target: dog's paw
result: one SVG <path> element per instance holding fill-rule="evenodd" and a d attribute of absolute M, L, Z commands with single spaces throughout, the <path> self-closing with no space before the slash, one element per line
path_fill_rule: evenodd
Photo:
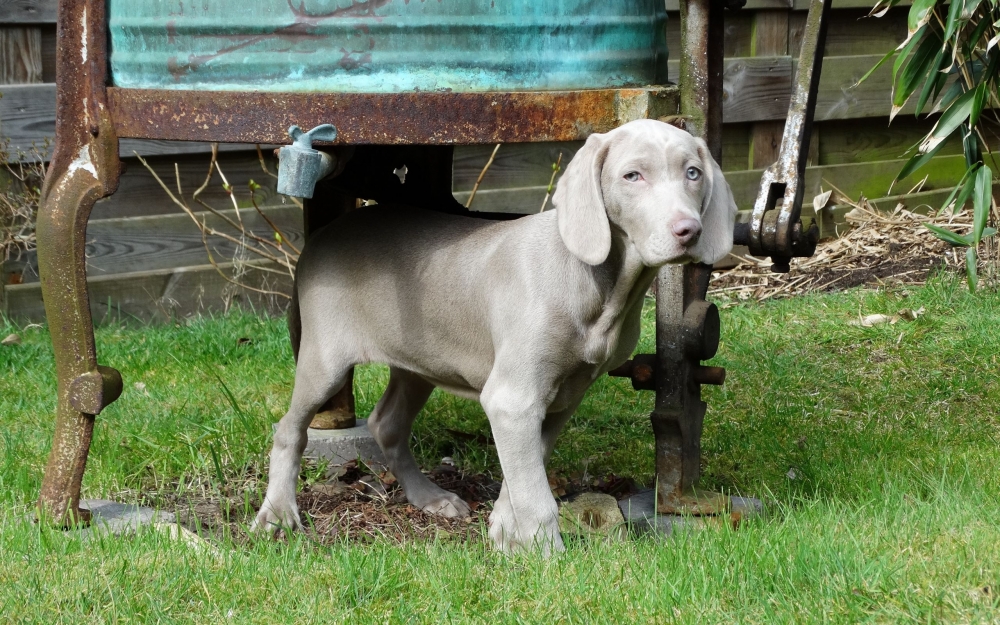
<path fill-rule="evenodd" d="M 559 530 L 557 517 L 553 515 L 538 521 L 518 523 L 508 499 L 502 496 L 497 501 L 489 518 L 489 536 L 498 550 L 505 553 L 524 552 L 538 552 L 545 557 L 565 550 Z"/>
<path fill-rule="evenodd" d="M 271 500 L 266 500 L 259 511 L 251 527 L 251 532 L 276 536 L 282 530 L 287 532 L 302 529 L 302 525 L 297 506 L 294 500 L 289 504 L 281 505 L 274 504 Z"/>
<path fill-rule="evenodd" d="M 428 514 L 440 516 L 447 518 L 464 518 L 470 515 L 471 510 L 468 504 L 454 493 L 442 490 L 441 492 L 422 499 L 419 503 L 413 501 L 409 502 L 423 511 Z"/>

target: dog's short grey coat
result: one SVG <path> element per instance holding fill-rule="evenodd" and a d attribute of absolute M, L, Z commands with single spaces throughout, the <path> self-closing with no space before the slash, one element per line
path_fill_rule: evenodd
<path fill-rule="evenodd" d="M 374 361 L 390 365 L 390 383 L 367 423 L 411 504 L 431 513 L 464 517 L 470 509 L 459 497 L 436 486 L 419 469 L 408 446 L 412 422 L 435 386 L 480 401 L 490 422 L 505 479 L 490 518 L 490 537 L 502 551 L 520 548 L 561 549 L 556 503 L 548 487 L 545 466 L 560 431 L 595 378 L 628 359 L 638 340 L 642 300 L 658 268 L 667 263 L 715 262 L 730 252 L 736 208 L 726 181 L 702 141 L 664 123 L 644 119 L 589 138 L 568 166 L 553 197 L 555 210 L 507 222 L 492 222 L 404 208 L 375 206 L 351 213 L 314 235 L 300 258 L 292 317 L 293 343 L 298 343 L 295 383 L 290 408 L 275 431 L 266 499 L 254 522 L 257 529 L 300 526 L 295 494 L 307 427 L 318 408 L 343 386 L 351 366 Z"/>

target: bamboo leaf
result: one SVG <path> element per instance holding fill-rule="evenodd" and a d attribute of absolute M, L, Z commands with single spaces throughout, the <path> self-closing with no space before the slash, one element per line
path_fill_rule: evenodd
<path fill-rule="evenodd" d="M 948 107 L 956 98 L 961 96 L 964 92 L 964 84 L 960 81 L 954 81 L 938 102 L 934 108 L 929 114 L 941 111 Z"/>
<path fill-rule="evenodd" d="M 988 94 L 988 84 L 984 80 L 976 89 L 972 107 L 970 112 L 969 123 L 969 127 L 975 127 L 979 119 L 985 105 Z"/>
<path fill-rule="evenodd" d="M 895 83 L 892 103 L 896 107 L 902 107 L 917 87 L 927 78 L 931 68 L 931 64 L 941 46 L 941 41 L 935 33 L 931 32 L 920 43 L 910 59 L 899 74 Z"/>
<path fill-rule="evenodd" d="M 966 92 L 951 105 L 942 115 L 926 139 L 921 145 L 920 150 L 924 152 L 938 145 L 969 118 L 974 106 L 978 89 Z"/>
<path fill-rule="evenodd" d="M 926 80 L 918 100 L 914 114 L 919 115 L 931 94 L 940 83 L 940 79 L 944 76 L 939 73 L 931 79 Z M 931 66 L 934 71 L 940 71 L 944 58 L 944 49 L 942 48 L 937 54 Z"/>
<path fill-rule="evenodd" d="M 964 0 L 952 0 L 949 9 L 945 25 L 945 33 L 943 39 L 945 41 L 949 40 L 955 33 L 958 30 L 964 4 Z"/>
<path fill-rule="evenodd" d="M 966 252 L 966 268 L 968 285 L 971 292 L 975 292 L 978 283 L 977 266 L 978 257 L 977 256 L 976 249 L 972 247 L 969 247 Z"/>
<path fill-rule="evenodd" d="M 936 0 L 915 0 L 911 6 L 908 16 L 908 30 L 911 35 L 930 20 Z"/>
<path fill-rule="evenodd" d="M 963 186 L 962 192 L 959 195 L 956 202 L 956 208 L 959 209 L 963 208 L 973 192 L 975 188 L 975 176 L 970 175 Z M 980 166 L 978 163 L 971 168 L 970 168 L 969 172 L 976 172 Z"/>
<path fill-rule="evenodd" d="M 882 17 L 893 7 L 897 5 L 902 0 L 879 0 L 869 14 L 869 17 Z"/>
<path fill-rule="evenodd" d="M 865 81 L 876 71 L 890 58 L 896 53 L 896 50 L 891 50 L 884 56 L 854 84 L 852 88 L 855 88 L 860 85 Z"/>
<path fill-rule="evenodd" d="M 936 225 L 925 222 L 924 226 L 939 238 L 947 243 L 957 247 L 968 247 L 971 243 L 964 236 Z"/>
<path fill-rule="evenodd" d="M 972 191 L 975 179 L 973 175 L 979 168 L 979 164 L 969 167 L 962 178 L 947 198 L 943 203 L 939 212 L 944 211 L 958 195 L 958 199 L 955 203 L 955 212 L 961 210 Z"/>
<path fill-rule="evenodd" d="M 978 163 L 983 162 L 981 150 L 977 136 L 968 125 L 963 125 L 962 128 L 963 153 L 965 158 L 967 167 L 971 167 Z"/>
<path fill-rule="evenodd" d="M 913 50 L 920 42 L 927 27 L 923 26 L 914 33 L 911 34 L 909 39 L 896 49 L 901 51 L 894 63 L 892 77 L 895 85 L 897 76 L 903 64 Z"/>
<path fill-rule="evenodd" d="M 975 191 L 973 196 L 974 212 L 972 239 L 973 246 L 978 246 L 981 240 L 992 205 L 992 172 L 989 166 L 983 165 L 977 173 L 975 180 Z"/>
<path fill-rule="evenodd" d="M 971 57 L 973 51 L 986 30 L 990 25 L 990 21 L 986 19 L 982 19 L 977 26 L 971 35 L 966 38 L 966 56 Z M 975 7 L 971 8 L 973 12 L 978 5 L 978 2 L 975 2 Z M 966 13 L 971 13 L 967 7 Z"/>
<path fill-rule="evenodd" d="M 918 153 L 911 157 L 904 165 L 895 179 L 896 181 L 904 179 L 931 160 L 941 148 L 944 145 L 943 142 L 938 144 L 925 154 Z"/>

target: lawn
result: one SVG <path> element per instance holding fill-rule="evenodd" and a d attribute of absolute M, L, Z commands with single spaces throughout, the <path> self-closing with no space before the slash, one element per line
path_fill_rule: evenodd
<path fill-rule="evenodd" d="M 546 561 L 530 556 L 507 557 L 492 552 L 475 524 L 468 539 L 334 541 L 324 544 L 302 534 L 285 541 L 249 541 L 237 533 L 207 536 L 208 546 L 192 546 L 156 532 L 86 541 L 27 521 L 38 491 L 52 429 L 54 383 L 48 330 L 0 323 L 0 337 L 18 331 L 24 343 L 0 349 L 0 618 L 5 622 L 244 622 L 251 623 L 350 622 L 590 622 L 601 623 L 1000 622 L 1000 529 L 1000 481 L 997 358 L 1000 347 L 1000 294 L 984 290 L 971 296 L 960 281 L 939 277 L 926 286 L 815 295 L 775 302 L 728 304 L 723 313 L 723 343 L 713 363 L 729 369 L 725 387 L 705 390 L 710 407 L 704 434 L 703 486 L 762 497 L 769 513 L 734 529 L 722 525 L 663 539 L 572 541 L 565 553 Z M 187 492 L 218 492 L 245 502 L 243 519 L 259 501 L 272 423 L 282 416 L 290 394 L 293 366 L 284 320 L 237 313 L 152 328 L 110 320 L 97 332 L 100 361 L 121 369 L 127 390 L 99 417 L 84 486 L 85 496 L 164 503 Z M 596 384 L 561 438 L 551 466 L 560 475 L 617 475 L 648 483 L 653 474 L 652 394 L 636 392 L 623 380 L 603 379 Z M 487 435 L 489 426 L 478 404 L 436 393 L 415 426 L 414 445 L 420 462 L 431 468 L 450 455 L 463 472 L 499 476 L 496 453 L 477 436 L 457 437 L 450 431 Z M 366 366 L 357 374 L 358 413 L 369 412 L 387 378 L 383 368 Z M 915 321 L 864 327 L 850 324 L 861 315 L 898 311 L 925 309 Z M 652 349 L 652 306 L 648 306 L 641 351 Z M 307 466 L 303 483 L 323 480 L 324 466 Z"/>

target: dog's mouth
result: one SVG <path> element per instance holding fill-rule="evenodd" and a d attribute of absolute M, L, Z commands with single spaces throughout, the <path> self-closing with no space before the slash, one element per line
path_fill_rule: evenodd
<path fill-rule="evenodd" d="M 692 263 L 698 261 L 688 253 L 685 253 L 669 260 L 664 264 L 669 265 L 680 265 Z"/>

